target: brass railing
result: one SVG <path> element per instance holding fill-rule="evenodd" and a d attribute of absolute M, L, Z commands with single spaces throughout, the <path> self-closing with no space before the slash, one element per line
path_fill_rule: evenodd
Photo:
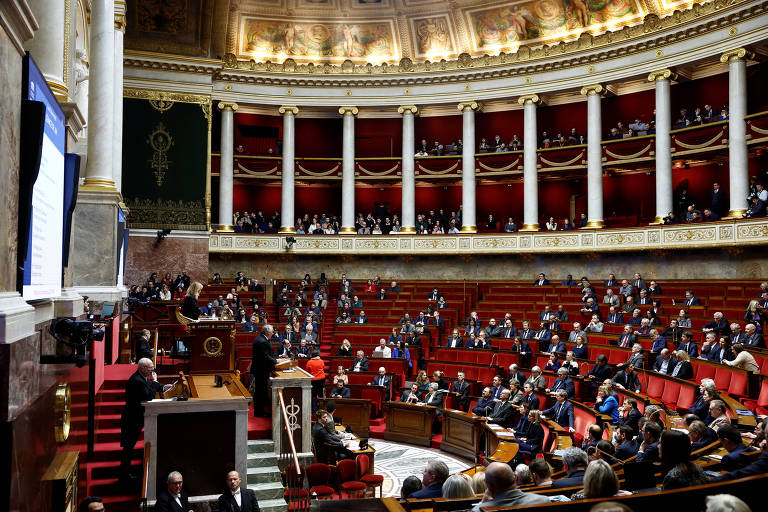
<path fill-rule="evenodd" d="M 308 492 L 304 487 L 305 477 L 297 455 L 293 435 L 292 426 L 289 420 L 282 389 L 278 389 L 277 392 L 279 400 L 283 422 L 283 427 L 282 431 L 283 439 L 287 439 L 287 443 L 280 443 L 281 447 L 278 454 L 278 465 L 281 469 L 284 487 L 286 488 L 285 498 L 288 503 L 289 510 L 296 511 L 309 511 L 310 507 L 310 497 Z M 287 444 L 290 450 L 285 449 Z"/>

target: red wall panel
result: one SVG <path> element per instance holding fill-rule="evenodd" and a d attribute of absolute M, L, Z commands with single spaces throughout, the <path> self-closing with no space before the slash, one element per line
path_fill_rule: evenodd
<path fill-rule="evenodd" d="M 421 139 L 426 139 L 430 147 L 435 139 L 445 145 L 462 138 L 462 117 L 457 111 L 457 115 L 441 116 L 429 116 L 425 117 L 417 116 L 414 123 L 415 131 L 415 137 L 417 145 L 420 143 Z"/>
<path fill-rule="evenodd" d="M 342 153 L 342 118 L 307 118 L 297 117 L 295 122 L 296 138 L 296 157 L 341 157 Z"/>
<path fill-rule="evenodd" d="M 579 102 L 554 106 L 544 106 L 537 108 L 537 114 L 538 136 L 542 131 L 547 130 L 550 136 L 554 137 L 558 131 L 562 132 L 565 136 L 570 132 L 571 128 L 575 127 L 578 133 L 586 136 L 587 128 L 587 105 L 585 101 L 579 101 Z"/>
<path fill-rule="evenodd" d="M 512 140 L 513 135 L 517 134 L 519 139 L 523 140 L 523 110 L 515 110 L 513 111 L 480 113 L 476 114 L 476 142 L 478 146 L 483 137 L 490 141 L 494 140 L 496 134 L 499 134 L 504 141 L 508 143 Z"/>
<path fill-rule="evenodd" d="M 717 112 L 724 105 L 728 103 L 728 74 L 724 73 L 693 81 L 683 82 L 675 84 L 671 87 L 671 103 L 673 115 L 672 120 L 675 121 L 679 115 L 680 108 L 686 108 L 689 114 L 693 113 L 694 109 L 710 103 Z"/>
<path fill-rule="evenodd" d="M 603 99 L 601 107 L 601 111 L 603 124 L 603 138 L 606 135 L 610 128 L 616 126 L 619 121 L 623 122 L 626 125 L 637 117 L 646 122 L 650 122 L 653 118 L 653 113 L 655 101 L 655 91 L 652 89 L 646 91 L 620 96 L 610 96 Z"/>
<path fill-rule="evenodd" d="M 401 157 L 402 133 L 402 120 L 399 118 L 387 118 L 379 119 L 363 118 L 356 120 L 355 131 L 356 144 L 355 150 L 356 156 L 361 158 L 372 157 Z"/>

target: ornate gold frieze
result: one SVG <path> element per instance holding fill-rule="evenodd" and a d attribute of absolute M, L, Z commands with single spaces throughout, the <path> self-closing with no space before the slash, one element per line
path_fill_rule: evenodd
<path fill-rule="evenodd" d="M 211 104 L 211 98 L 209 95 L 182 93 L 173 92 L 150 89 L 128 88 L 123 88 L 123 98 L 142 99 L 153 101 L 176 102 L 202 104 Z"/>
<path fill-rule="evenodd" d="M 206 230 L 206 213 L 204 204 L 202 200 L 189 201 L 175 200 L 125 198 L 125 202 L 131 211 L 128 221 L 128 228 L 168 229 L 201 230 Z"/>

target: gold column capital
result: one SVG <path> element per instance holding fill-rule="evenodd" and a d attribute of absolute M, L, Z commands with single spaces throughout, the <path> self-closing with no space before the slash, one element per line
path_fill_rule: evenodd
<path fill-rule="evenodd" d="M 344 115 L 350 115 L 354 116 L 358 115 L 359 111 L 359 109 L 355 106 L 341 106 L 338 110 L 339 114 Z"/>
<path fill-rule="evenodd" d="M 281 115 L 285 115 L 288 114 L 296 116 L 298 114 L 299 110 L 297 106 L 288 105 L 284 105 L 279 107 L 278 111 Z"/>
<path fill-rule="evenodd" d="M 126 14 L 127 8 L 125 0 L 115 0 L 114 5 L 114 28 L 121 31 L 125 32 L 126 26 Z"/>
<path fill-rule="evenodd" d="M 532 104 L 537 105 L 541 103 L 541 98 L 536 94 L 530 94 L 526 95 L 519 96 L 517 103 L 521 105 Z"/>
<path fill-rule="evenodd" d="M 402 115 L 407 114 L 411 114 L 415 115 L 418 111 L 418 110 L 417 106 L 413 105 L 403 105 L 398 107 L 398 113 Z"/>
<path fill-rule="evenodd" d="M 668 80 L 676 80 L 678 75 L 671 70 L 667 68 L 653 71 L 649 74 L 647 80 L 650 82 L 654 82 Z"/>
<path fill-rule="evenodd" d="M 739 48 L 732 49 L 723 53 L 720 58 L 720 63 L 727 63 L 742 60 L 751 60 L 755 58 L 755 54 L 747 49 L 741 47 Z"/>
<path fill-rule="evenodd" d="M 464 102 L 460 102 L 457 106 L 457 109 L 462 112 L 479 110 L 481 106 L 477 101 L 468 101 Z"/>
<path fill-rule="evenodd" d="M 606 89 L 600 84 L 593 84 L 582 87 L 580 93 L 582 95 L 599 95 L 603 93 Z"/>
<path fill-rule="evenodd" d="M 219 102 L 218 104 L 218 108 L 219 110 L 223 110 L 228 109 L 228 110 L 237 111 L 239 107 L 237 103 L 233 102 Z"/>

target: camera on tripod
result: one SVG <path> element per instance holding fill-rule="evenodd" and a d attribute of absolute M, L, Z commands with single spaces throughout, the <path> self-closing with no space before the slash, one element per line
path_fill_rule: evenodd
<path fill-rule="evenodd" d="M 90 341 L 104 341 L 104 329 L 95 328 L 93 322 L 88 320 L 73 320 L 69 318 L 57 318 L 52 320 L 49 329 L 49 333 L 56 341 L 55 355 L 41 355 L 40 364 L 62 364 L 73 363 L 78 367 L 84 366 L 87 361 L 87 352 Z"/>

